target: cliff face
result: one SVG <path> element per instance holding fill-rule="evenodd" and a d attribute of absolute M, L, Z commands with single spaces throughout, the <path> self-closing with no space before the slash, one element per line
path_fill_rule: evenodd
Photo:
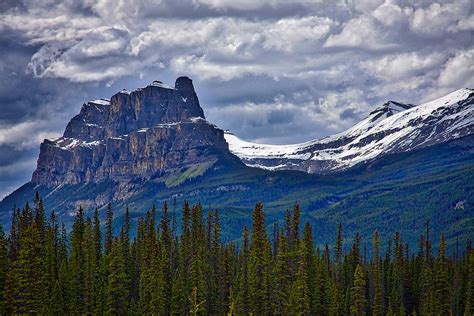
<path fill-rule="evenodd" d="M 107 180 L 122 181 L 138 178 L 143 179 L 156 178 L 168 173 L 177 172 L 192 168 L 202 171 L 213 166 L 224 156 L 237 161 L 239 159 L 229 153 L 223 131 L 206 121 L 191 80 L 185 76 L 176 79 L 175 88 L 168 87 L 157 81 L 146 87 L 130 92 L 123 90 L 115 95 L 109 100 L 95 100 L 84 104 L 79 114 L 72 119 L 67 126 L 63 136 L 54 140 L 45 140 L 41 145 L 37 168 L 32 177 L 33 183 L 46 185 L 50 187 L 65 184 L 73 184 L 85 182 L 99 182 Z"/>

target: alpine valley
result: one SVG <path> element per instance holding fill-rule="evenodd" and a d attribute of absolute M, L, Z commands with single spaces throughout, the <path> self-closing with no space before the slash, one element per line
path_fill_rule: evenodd
<path fill-rule="evenodd" d="M 301 144 L 287 145 L 265 145 L 246 142 L 230 132 L 225 132 L 206 120 L 190 78 L 179 77 L 172 88 L 159 81 L 131 92 L 123 90 L 109 98 L 91 101 L 84 104 L 79 114 L 72 118 L 60 139 L 45 140 L 41 145 L 37 166 L 30 181 L 3 199 L 0 205 L 0 222 L 7 228 L 14 208 L 32 200 L 36 191 L 40 193 L 48 210 L 57 210 L 59 219 L 70 227 L 77 209 L 81 206 L 88 212 L 98 207 L 103 218 L 106 204 L 111 201 L 118 217 L 114 224 L 117 229 L 122 225 L 125 208 L 129 207 L 133 221 L 156 204 L 166 201 L 178 207 L 185 200 L 201 204 L 207 209 L 219 209 L 224 240 L 234 240 L 240 237 L 243 224 L 250 225 L 253 206 L 260 201 L 264 203 L 268 224 L 283 218 L 283 213 L 297 201 L 302 209 L 302 222 L 309 221 L 316 229 L 316 243 L 333 242 L 338 223 L 342 223 L 348 237 L 358 232 L 368 241 L 376 227 L 384 238 L 396 231 L 401 232 L 412 246 L 417 244 L 419 234 L 429 220 L 433 239 L 438 241 L 440 232 L 445 233 L 449 247 L 454 247 L 457 239 L 473 238 L 474 225 L 474 89 L 460 89 L 436 100 L 418 105 L 389 101 L 373 110 L 364 120 L 342 133 Z"/>

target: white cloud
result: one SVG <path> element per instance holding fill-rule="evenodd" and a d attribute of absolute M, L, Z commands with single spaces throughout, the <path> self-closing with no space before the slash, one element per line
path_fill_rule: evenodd
<path fill-rule="evenodd" d="M 420 8 L 415 10 L 410 25 L 411 29 L 416 33 L 426 36 L 433 37 L 440 37 L 449 32 L 455 32 L 459 30 L 457 22 L 468 14 L 472 15 L 471 10 L 472 4 L 470 0 L 455 0 L 447 4 L 433 3 L 426 8 Z"/>
<path fill-rule="evenodd" d="M 55 138 L 61 135 L 56 132 L 50 130 L 50 122 L 46 121 L 26 121 L 19 124 L 4 127 L 0 128 L 0 145 L 13 145 L 17 149 L 22 149 L 35 148 L 46 138 Z"/>
<path fill-rule="evenodd" d="M 364 101 L 364 91 L 350 88 L 339 92 L 331 92 L 316 98 L 308 94 L 304 91 L 289 97 L 277 94 L 271 101 L 258 103 L 252 101 L 227 105 L 219 108 L 211 108 L 208 112 L 208 118 L 220 124 L 222 128 L 229 129 L 235 132 L 238 128 L 238 135 L 250 141 L 261 143 L 277 143 L 281 144 L 295 142 L 295 138 L 304 141 L 322 137 L 333 134 L 350 127 L 361 118 L 366 116 L 370 111 L 370 105 Z M 342 118 L 347 108 L 351 108 L 352 118 Z"/>
<path fill-rule="evenodd" d="M 233 64 L 235 65 L 228 64 L 224 65 L 207 60 L 207 56 L 205 55 L 201 57 L 193 56 L 183 56 L 173 59 L 170 66 L 173 71 L 180 74 L 184 74 L 188 73 L 194 76 L 198 76 L 205 80 L 219 79 L 226 81 L 233 79 L 240 78 L 246 75 L 258 75 L 263 73 L 262 67 L 258 65 L 243 65 Z"/>
<path fill-rule="evenodd" d="M 250 11 L 267 7 L 272 7 L 274 8 L 287 6 L 289 2 L 286 0 L 261 0 L 257 1 L 253 0 L 193 0 L 194 3 L 198 5 L 205 5 L 215 9 L 222 10 L 235 9 L 245 11 Z M 321 3 L 322 1 L 293 0 L 291 4 L 296 4 L 308 7 Z"/>
<path fill-rule="evenodd" d="M 474 31 L 474 14 L 470 16 L 464 17 L 460 20 L 459 21 L 457 27 L 459 30 L 466 31 Z"/>
<path fill-rule="evenodd" d="M 372 60 L 366 60 L 361 63 L 361 67 L 374 76 L 385 81 L 391 81 L 397 79 L 406 80 L 412 76 L 416 76 L 425 75 L 428 70 L 441 67 L 443 63 L 447 58 L 444 54 L 436 52 L 435 53 L 425 54 L 415 53 L 411 53 L 393 54 L 385 56 L 381 58 Z"/>
<path fill-rule="evenodd" d="M 438 82 L 439 86 L 443 88 L 450 88 L 455 89 L 465 87 L 474 87 L 474 49 L 466 51 L 460 51 L 446 63 L 445 67 L 441 71 Z"/>
<path fill-rule="evenodd" d="M 318 42 L 326 36 L 337 23 L 333 20 L 329 18 L 323 18 L 312 16 L 311 17 L 282 19 L 276 22 L 263 28 L 263 33 L 265 37 L 264 48 L 275 49 L 281 51 L 290 52 L 296 50 L 296 49 L 311 50 L 311 46 L 320 46 Z"/>
<path fill-rule="evenodd" d="M 385 3 L 379 6 L 372 12 L 372 16 L 376 18 L 378 22 L 387 27 L 399 27 L 406 23 L 407 19 L 407 16 L 411 16 L 412 12 L 409 8 L 403 9 L 397 5 L 389 2 L 385 2 Z"/>
<path fill-rule="evenodd" d="M 385 0 L 354 0 L 352 1 L 351 2 L 355 9 L 360 12 L 369 12 L 374 9 L 381 5 L 384 1 Z"/>
<path fill-rule="evenodd" d="M 388 38 L 386 33 L 382 32 L 382 26 L 378 20 L 369 15 L 365 15 L 350 20 L 344 24 L 342 31 L 338 34 L 330 36 L 324 45 L 324 47 L 356 48 L 368 50 L 384 50 L 392 48 L 395 48 L 400 45 L 399 43 L 391 42 L 390 38 Z"/>

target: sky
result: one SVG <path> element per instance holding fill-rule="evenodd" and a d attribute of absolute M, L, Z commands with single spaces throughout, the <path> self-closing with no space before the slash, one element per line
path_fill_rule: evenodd
<path fill-rule="evenodd" d="M 31 179 L 42 139 L 61 136 L 67 123 L 86 101 L 99 98 L 107 98 L 124 88 L 132 90 L 158 79 L 172 86 L 176 77 L 183 75 L 191 77 L 208 120 L 248 141 L 277 144 L 302 142 L 343 131 L 365 117 L 371 110 L 389 100 L 412 103 L 427 101 L 464 87 L 474 88 L 474 15 L 472 0 L 439 1 L 409 0 L 260 0 L 35 0 L 1 0 L 0 5 L 0 199 Z"/>

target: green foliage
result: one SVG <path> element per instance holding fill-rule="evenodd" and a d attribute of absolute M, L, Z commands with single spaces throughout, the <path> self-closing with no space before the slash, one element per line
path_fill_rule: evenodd
<path fill-rule="evenodd" d="M 182 172 L 176 172 L 169 175 L 165 178 L 165 183 L 168 188 L 177 186 L 181 184 L 187 180 L 195 178 L 200 176 L 204 174 L 215 162 L 210 160 L 209 162 L 197 164 L 192 166 L 188 168 Z"/>
<path fill-rule="evenodd" d="M 8 242 L 4 233 L 1 225 L 0 227 L 0 314 L 6 314 L 7 308 L 7 276 L 9 271 L 8 248 Z"/>
<path fill-rule="evenodd" d="M 21 210 L 13 211 L 12 228 L 8 237 L 0 230 L 0 310 L 2 314 L 167 315 L 171 314 L 244 315 L 367 315 L 471 315 L 473 310 L 474 256 L 469 242 L 465 253 L 457 252 L 451 256 L 447 255 L 445 237 L 441 237 L 437 257 L 432 254 L 428 223 L 425 235 L 421 235 L 416 255 L 411 253 L 398 231 L 387 242 L 385 257 L 381 257 L 381 239 L 377 229 L 373 234 L 371 255 L 366 255 L 363 237 L 356 233 L 351 245 L 344 245 L 342 227 L 335 227 L 333 234 L 337 236 L 333 256 L 327 243 L 323 249 L 315 248 L 312 225 L 307 222 L 300 234 L 301 215 L 299 205 L 286 213 L 282 229 L 275 223 L 273 236 L 269 237 L 262 203 L 257 203 L 253 211 L 251 231 L 245 225 L 240 243 L 222 241 L 220 215 L 214 210 L 208 210 L 206 220 L 202 205 L 183 204 L 180 234 L 176 233 L 176 224 L 169 214 L 168 204 L 164 203 L 160 215 L 155 207 L 137 221 L 135 238 L 131 239 L 131 217 L 127 209 L 118 235 L 114 237 L 112 228 L 114 220 L 110 204 L 105 226 L 106 248 L 101 246 L 101 226 L 97 210 L 91 219 L 79 208 L 68 240 L 63 224 L 60 230 L 54 211 L 47 222 L 42 215 L 41 199 L 38 194 L 34 212 L 27 205 Z"/>
<path fill-rule="evenodd" d="M 106 315 L 126 315 L 128 308 L 128 293 L 129 287 L 127 286 L 128 282 L 125 267 L 125 261 L 123 256 L 122 247 L 119 240 L 117 238 L 112 245 L 108 260 L 108 265 L 107 304 L 107 308 Z"/>
<path fill-rule="evenodd" d="M 359 316 L 365 315 L 367 305 L 366 292 L 366 286 L 365 277 L 361 266 L 357 265 L 354 275 L 354 283 L 351 289 L 351 302 L 350 311 L 351 315 L 361 315 Z"/>

